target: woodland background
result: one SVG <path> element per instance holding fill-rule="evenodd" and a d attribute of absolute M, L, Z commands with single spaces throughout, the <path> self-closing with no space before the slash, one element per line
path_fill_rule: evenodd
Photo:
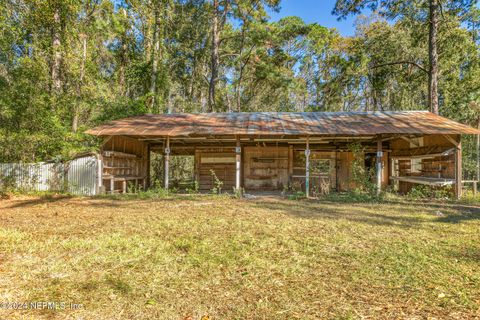
<path fill-rule="evenodd" d="M 185 112 L 407 110 L 429 109 L 429 33 L 431 4 L 438 6 L 438 34 L 435 42 L 438 48 L 438 108 L 441 115 L 480 128 L 480 58 L 479 43 L 480 11 L 475 0 L 338 0 L 334 8 L 324 8 L 341 18 L 351 14 L 357 15 L 356 32 L 354 36 L 345 37 L 319 24 L 306 24 L 301 18 L 292 16 L 272 23 L 267 13 L 281 9 L 281 0 L 3 0 L 0 4 L 0 162 L 66 159 L 76 152 L 94 149 L 98 144 L 98 140 L 82 133 L 88 128 L 111 119 L 147 113 Z M 464 137 L 464 170 L 466 177 L 475 177 L 477 152 L 475 137 Z"/>

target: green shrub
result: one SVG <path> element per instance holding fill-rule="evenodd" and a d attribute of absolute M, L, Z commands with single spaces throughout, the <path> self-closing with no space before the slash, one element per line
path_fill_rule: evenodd
<path fill-rule="evenodd" d="M 233 189 L 233 193 L 235 198 L 239 198 L 239 199 L 243 197 L 244 193 L 245 193 L 243 188 L 240 188 L 238 189 L 234 187 Z"/>
<path fill-rule="evenodd" d="M 10 198 L 10 195 L 5 191 L 0 189 L 0 200 L 5 200 Z"/>
<path fill-rule="evenodd" d="M 185 190 L 187 194 L 198 194 L 199 192 L 199 182 L 195 180 L 192 187 L 187 187 L 186 190 Z"/>
<path fill-rule="evenodd" d="M 375 197 L 377 196 L 377 188 L 374 182 L 375 172 L 373 169 L 367 170 L 365 167 L 365 158 L 364 154 L 365 152 L 364 148 L 359 142 L 355 142 L 348 145 L 348 149 L 352 152 L 353 156 L 353 160 L 351 164 L 351 171 L 352 177 L 351 182 L 355 183 L 355 188 L 354 193 L 358 195 L 359 194 L 365 194 L 366 196 Z"/>
<path fill-rule="evenodd" d="M 423 185 L 416 185 L 407 193 L 406 197 L 413 200 L 426 199 L 442 199 L 444 200 L 452 198 L 452 192 L 451 187 L 447 187 L 437 188 L 429 186 Z"/>
<path fill-rule="evenodd" d="M 475 195 L 474 196 L 473 191 L 468 191 L 464 193 L 461 200 L 466 203 L 471 204 L 476 204 L 476 205 L 480 203 L 480 193 L 478 193 Z"/>
<path fill-rule="evenodd" d="M 214 170 L 210 169 L 212 170 L 210 170 L 213 181 L 213 183 L 214 187 L 210 191 L 214 194 L 220 194 L 223 186 L 223 181 L 220 180 L 217 176 Z"/>
<path fill-rule="evenodd" d="M 162 187 L 160 182 L 156 181 L 152 187 L 151 187 L 147 190 L 138 190 L 137 194 L 139 198 L 152 198 L 154 199 L 165 198 L 168 196 L 170 192 L 171 192 L 175 193 L 171 190 L 166 189 Z"/>
<path fill-rule="evenodd" d="M 11 192 L 16 190 L 16 174 L 5 175 L 1 174 L 0 175 L 0 191 L 5 192 L 3 193 Z"/>
<path fill-rule="evenodd" d="M 295 191 L 294 193 L 288 196 L 288 199 L 291 200 L 297 200 L 304 199 L 306 198 L 306 194 L 302 191 Z"/>

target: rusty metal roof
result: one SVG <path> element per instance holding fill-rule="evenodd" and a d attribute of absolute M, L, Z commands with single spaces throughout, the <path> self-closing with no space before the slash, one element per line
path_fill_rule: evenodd
<path fill-rule="evenodd" d="M 86 133 L 99 136 L 114 136 L 119 135 L 149 137 L 155 136 L 186 137 L 244 135 L 245 136 L 270 135 L 291 136 L 295 135 L 326 136 L 342 135 L 346 136 L 386 134 L 480 134 L 478 130 L 446 118 L 424 111 L 403 111 L 401 112 L 269 112 L 245 113 L 157 114 L 151 114 L 116 120 L 89 130 Z"/>

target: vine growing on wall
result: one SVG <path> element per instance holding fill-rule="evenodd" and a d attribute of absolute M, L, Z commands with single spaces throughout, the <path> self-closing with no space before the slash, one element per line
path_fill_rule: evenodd
<path fill-rule="evenodd" d="M 212 169 L 210 170 L 211 174 L 213 183 L 213 187 L 210 191 L 214 194 L 221 194 L 222 188 L 224 183 L 218 178 L 214 170 Z"/>
<path fill-rule="evenodd" d="M 348 149 L 353 155 L 353 159 L 351 165 L 351 182 L 354 186 L 356 192 L 362 193 L 366 193 L 370 195 L 376 195 L 376 186 L 373 180 L 375 173 L 373 169 L 368 170 L 365 166 L 365 148 L 359 142 L 355 142 L 348 145 Z"/>

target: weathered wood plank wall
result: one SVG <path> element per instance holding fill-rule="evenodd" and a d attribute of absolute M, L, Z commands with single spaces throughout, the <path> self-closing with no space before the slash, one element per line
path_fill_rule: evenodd
<path fill-rule="evenodd" d="M 232 192 L 235 185 L 235 151 L 231 148 L 205 148 L 203 149 L 197 149 L 195 155 L 195 168 L 197 180 L 199 183 L 199 187 L 201 191 L 211 191 L 215 186 L 215 179 L 212 173 L 213 171 L 219 180 L 223 182 L 222 189 L 224 191 Z"/>
<path fill-rule="evenodd" d="M 149 172 L 149 164 L 150 160 L 149 153 L 149 147 L 147 143 L 133 138 L 122 136 L 113 136 L 106 140 L 102 147 L 103 167 L 103 175 L 106 177 L 112 175 L 118 177 L 143 177 L 148 180 Z M 122 190 L 124 182 L 120 181 L 114 181 L 114 190 Z M 110 183 L 106 180 L 105 187 L 107 192 L 112 191 Z M 113 151 L 113 153 L 108 151 Z"/>
<path fill-rule="evenodd" d="M 288 171 L 289 151 L 288 147 L 268 147 L 259 146 L 255 147 L 245 147 L 244 150 L 243 164 L 244 172 L 244 186 L 246 190 L 263 190 L 265 191 L 280 190 L 288 186 L 289 178 Z"/>

